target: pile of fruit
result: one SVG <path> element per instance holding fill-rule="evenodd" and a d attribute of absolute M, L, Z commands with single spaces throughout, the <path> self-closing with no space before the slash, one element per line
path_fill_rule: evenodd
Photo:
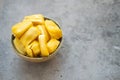
<path fill-rule="evenodd" d="M 15 38 L 14 38 L 13 42 L 16 49 L 23 55 L 31 57 L 43 57 L 48 56 L 54 52 L 58 47 L 60 43 L 60 38 L 62 38 L 62 32 L 61 30 L 55 22 L 51 20 L 46 18 L 42 15 L 41 14 L 37 14 L 35 15 L 25 16 L 23 20 L 20 22 L 16 24 L 12 27 L 12 33 Z"/>

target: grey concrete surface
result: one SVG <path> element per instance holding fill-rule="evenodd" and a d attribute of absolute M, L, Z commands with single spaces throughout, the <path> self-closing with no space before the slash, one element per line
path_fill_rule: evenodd
<path fill-rule="evenodd" d="M 0 0 L 0 80 L 120 80 L 120 0 Z M 60 24 L 63 31 L 64 37 L 64 41 L 62 46 L 57 55 L 52 59 L 46 62 L 42 63 L 33 63 L 27 62 L 19 58 L 15 53 L 12 47 L 11 42 L 11 26 L 16 23 L 22 20 L 22 18 L 26 15 L 37 14 L 40 13 L 50 18 L 55 20 Z"/>

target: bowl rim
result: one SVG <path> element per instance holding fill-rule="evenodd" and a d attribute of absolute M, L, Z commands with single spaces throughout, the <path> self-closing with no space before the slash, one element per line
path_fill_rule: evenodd
<path fill-rule="evenodd" d="M 57 54 L 57 53 L 61 46 L 63 42 L 63 31 L 62 33 L 62 37 L 59 39 L 60 43 L 56 50 L 49 55 L 50 56 L 44 57 L 29 57 L 21 54 L 16 48 L 13 41 L 15 38 L 15 37 L 12 33 L 11 37 L 11 41 L 13 48 L 17 55 L 23 58 L 34 60 L 41 60 L 50 58 Z M 60 26 L 59 27 L 58 23 L 55 23 L 57 22 L 49 18 L 45 17 L 43 18 L 46 20 L 51 20 L 62 30 Z"/>

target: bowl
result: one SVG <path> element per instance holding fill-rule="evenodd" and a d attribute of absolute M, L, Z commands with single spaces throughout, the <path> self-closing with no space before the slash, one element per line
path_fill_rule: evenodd
<path fill-rule="evenodd" d="M 59 46 L 57 48 L 53 53 L 46 57 L 29 57 L 21 54 L 16 48 L 13 42 L 13 41 L 15 38 L 13 34 L 11 36 L 11 42 L 14 50 L 17 55 L 24 60 L 31 62 L 42 62 L 47 61 L 54 57 L 57 53 L 61 46 L 63 41 L 63 34 L 62 36 L 59 40 L 60 42 Z M 61 29 L 59 25 L 53 20 L 45 17 L 45 20 L 52 20 L 52 21 L 56 23 L 54 24 L 57 24 L 60 29 Z"/>

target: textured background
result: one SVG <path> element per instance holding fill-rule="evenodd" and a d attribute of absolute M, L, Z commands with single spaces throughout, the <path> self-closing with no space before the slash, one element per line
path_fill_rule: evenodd
<path fill-rule="evenodd" d="M 0 55 L 0 80 L 120 80 L 120 25 L 120 0 L 0 0 Z M 60 24 L 63 31 L 64 37 L 64 41 L 62 46 L 57 55 L 52 59 L 51 60 L 44 63 L 32 63 L 24 61 L 17 56 L 16 55 L 12 47 L 10 39 L 11 39 L 11 26 L 16 23 L 22 20 L 23 17 L 27 15 L 36 14 L 36 13 L 40 13 L 52 19 L 57 21 Z"/>

